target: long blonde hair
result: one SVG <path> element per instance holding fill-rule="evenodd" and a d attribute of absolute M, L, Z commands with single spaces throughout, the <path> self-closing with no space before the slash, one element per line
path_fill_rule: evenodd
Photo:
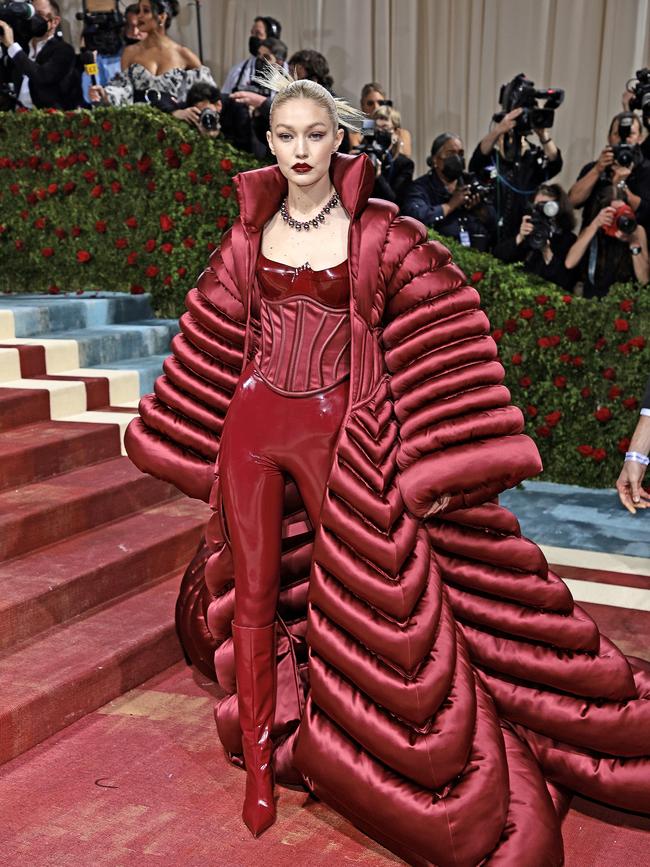
<path fill-rule="evenodd" d="M 300 98 L 310 99 L 325 108 L 332 121 L 335 131 L 340 125 L 356 131 L 361 129 L 363 120 L 367 117 L 363 112 L 350 105 L 346 100 L 333 97 L 326 88 L 316 82 L 306 79 L 295 79 L 281 67 L 272 64 L 266 60 L 264 69 L 256 74 L 252 80 L 260 85 L 277 93 L 271 105 L 270 119 L 272 124 L 274 111 L 289 100 Z"/>

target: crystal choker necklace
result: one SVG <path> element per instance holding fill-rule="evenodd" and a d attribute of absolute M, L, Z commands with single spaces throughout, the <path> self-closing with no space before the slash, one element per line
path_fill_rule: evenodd
<path fill-rule="evenodd" d="M 287 196 L 283 201 L 280 208 L 280 212 L 283 220 L 288 226 L 299 231 L 303 230 L 307 231 L 311 228 L 319 228 L 324 221 L 326 216 L 334 208 L 338 206 L 340 200 L 336 191 L 320 212 L 314 217 L 308 221 L 299 221 L 295 219 L 289 214 L 287 206 Z"/>

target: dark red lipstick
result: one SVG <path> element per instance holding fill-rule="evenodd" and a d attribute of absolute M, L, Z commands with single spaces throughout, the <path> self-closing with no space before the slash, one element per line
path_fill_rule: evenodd
<path fill-rule="evenodd" d="M 292 170 L 299 173 L 306 173 L 312 170 L 311 166 L 305 163 L 297 163 L 292 166 Z"/>

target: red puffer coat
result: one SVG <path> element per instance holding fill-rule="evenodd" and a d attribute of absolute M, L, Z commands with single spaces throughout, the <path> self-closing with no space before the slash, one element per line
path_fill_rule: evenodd
<path fill-rule="evenodd" d="M 302 782 L 356 825 L 412 864 L 467 867 L 482 863 L 537 867 L 562 864 L 561 818 L 571 789 L 626 809 L 650 811 L 650 747 L 650 670 L 644 663 L 625 659 L 578 606 L 535 544 L 522 536 L 515 517 L 496 503 L 497 493 L 540 471 L 540 458 L 502 381 L 503 372 L 478 295 L 441 245 L 427 240 L 423 226 L 383 202 L 368 199 L 374 176 L 367 158 L 334 157 L 331 178 L 352 218 L 349 246 L 352 332 L 350 400 L 333 458 L 319 525 L 310 529 L 293 484 L 287 486 L 279 616 L 286 630 L 278 646 L 278 697 L 274 735 L 276 777 L 287 782 Z M 242 763 L 230 625 L 234 605 L 232 564 L 221 517 L 218 477 L 214 471 L 222 426 L 240 373 L 255 351 L 259 328 L 255 267 L 263 226 L 278 207 L 287 185 L 276 166 L 238 176 L 240 216 L 190 293 L 165 371 L 127 432 L 127 451 L 136 465 L 216 507 L 204 541 L 186 574 L 178 606 L 178 623 L 190 658 L 214 676 L 228 694 L 215 709 L 220 736 L 234 763 Z M 452 499 L 445 512 L 425 519 L 432 502 L 447 493 Z"/>

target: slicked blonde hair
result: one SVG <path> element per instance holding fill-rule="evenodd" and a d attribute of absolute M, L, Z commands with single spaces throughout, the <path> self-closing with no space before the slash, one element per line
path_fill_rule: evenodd
<path fill-rule="evenodd" d="M 272 121 L 275 110 L 290 100 L 300 98 L 311 99 L 326 110 L 336 131 L 340 125 L 356 131 L 361 130 L 363 121 L 367 116 L 360 110 L 353 107 L 345 100 L 333 97 L 326 88 L 316 82 L 306 79 L 295 79 L 282 68 L 265 61 L 265 68 L 254 76 L 252 80 L 264 87 L 278 93 L 271 104 L 270 120 Z"/>

